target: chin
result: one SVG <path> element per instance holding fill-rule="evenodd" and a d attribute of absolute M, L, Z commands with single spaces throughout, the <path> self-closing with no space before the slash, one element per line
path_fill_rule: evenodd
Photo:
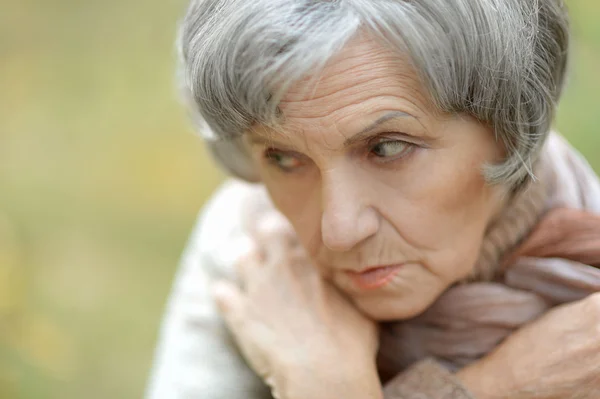
<path fill-rule="evenodd" d="M 354 303 L 364 314 L 373 320 L 382 322 L 389 321 L 405 320 L 413 318 L 419 315 L 432 305 L 436 298 L 418 298 L 414 297 L 408 298 L 392 298 L 384 296 L 376 296 L 378 297 L 360 298 L 355 298 Z"/>

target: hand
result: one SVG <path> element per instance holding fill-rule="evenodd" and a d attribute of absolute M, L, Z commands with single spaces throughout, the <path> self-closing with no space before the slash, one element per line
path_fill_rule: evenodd
<path fill-rule="evenodd" d="M 594 294 L 583 300 L 555 308 L 536 321 L 524 327 L 512 335 L 495 351 L 482 360 L 458 372 L 458 376 L 477 399 L 521 398 L 552 399 L 576 398 L 581 399 L 600 398 L 600 294 Z"/>
<path fill-rule="evenodd" d="M 271 386 L 275 397 L 289 399 L 380 398 L 382 394 L 375 363 L 378 340 L 376 324 L 365 317 L 331 285 L 321 277 L 297 242 L 291 228 L 279 226 L 258 233 L 257 241 L 259 250 L 239 262 L 238 273 L 243 290 L 228 282 L 221 282 L 215 288 L 215 296 L 218 306 L 242 353 L 252 368 Z"/>

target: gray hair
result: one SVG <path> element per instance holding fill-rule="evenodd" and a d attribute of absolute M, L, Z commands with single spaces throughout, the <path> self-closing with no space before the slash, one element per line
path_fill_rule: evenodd
<path fill-rule="evenodd" d="M 492 127 L 497 138 L 507 148 L 507 157 L 501 164 L 485 166 L 484 174 L 488 182 L 518 186 L 533 175 L 532 166 L 550 130 L 565 79 L 569 38 L 567 12 L 563 0 L 216 0 L 192 0 L 180 28 L 179 41 L 181 82 L 185 98 L 189 101 L 193 116 L 217 160 L 233 174 L 248 180 L 257 178 L 239 137 L 255 123 L 273 126 L 281 119 L 278 104 L 290 85 L 322 66 L 360 30 L 366 30 L 395 50 L 408 54 L 437 107 L 443 112 L 470 115 Z"/>

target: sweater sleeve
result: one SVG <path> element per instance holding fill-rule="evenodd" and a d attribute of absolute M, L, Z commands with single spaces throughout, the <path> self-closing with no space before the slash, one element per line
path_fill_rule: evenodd
<path fill-rule="evenodd" d="M 210 292 L 211 282 L 220 277 L 233 277 L 233 263 L 247 251 L 250 243 L 242 225 L 243 213 L 248 205 L 248 199 L 256 194 L 256 188 L 243 183 L 229 182 L 222 187 L 204 207 L 184 253 L 164 315 L 153 366 L 146 394 L 146 399 L 220 399 L 225 398 L 238 399 L 271 399 L 270 391 L 246 364 L 237 349 L 214 305 Z"/>
<path fill-rule="evenodd" d="M 414 365 L 394 378 L 385 385 L 383 390 L 385 399 L 475 399 L 454 375 L 432 359 L 426 359 Z"/>

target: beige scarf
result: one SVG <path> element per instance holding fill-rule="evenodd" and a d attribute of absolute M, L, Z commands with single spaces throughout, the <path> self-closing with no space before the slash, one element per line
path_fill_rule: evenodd
<path fill-rule="evenodd" d="M 386 380 L 421 359 L 433 357 L 453 371 L 463 367 L 487 354 L 514 331 L 559 304 L 581 299 L 600 289 L 600 185 L 596 176 L 584 160 L 558 135 L 552 134 L 540 158 L 537 171 L 538 179 L 513 199 L 496 223 L 488 230 L 472 278 L 450 288 L 424 314 L 407 321 L 382 324 L 378 363 L 382 378 Z"/>

